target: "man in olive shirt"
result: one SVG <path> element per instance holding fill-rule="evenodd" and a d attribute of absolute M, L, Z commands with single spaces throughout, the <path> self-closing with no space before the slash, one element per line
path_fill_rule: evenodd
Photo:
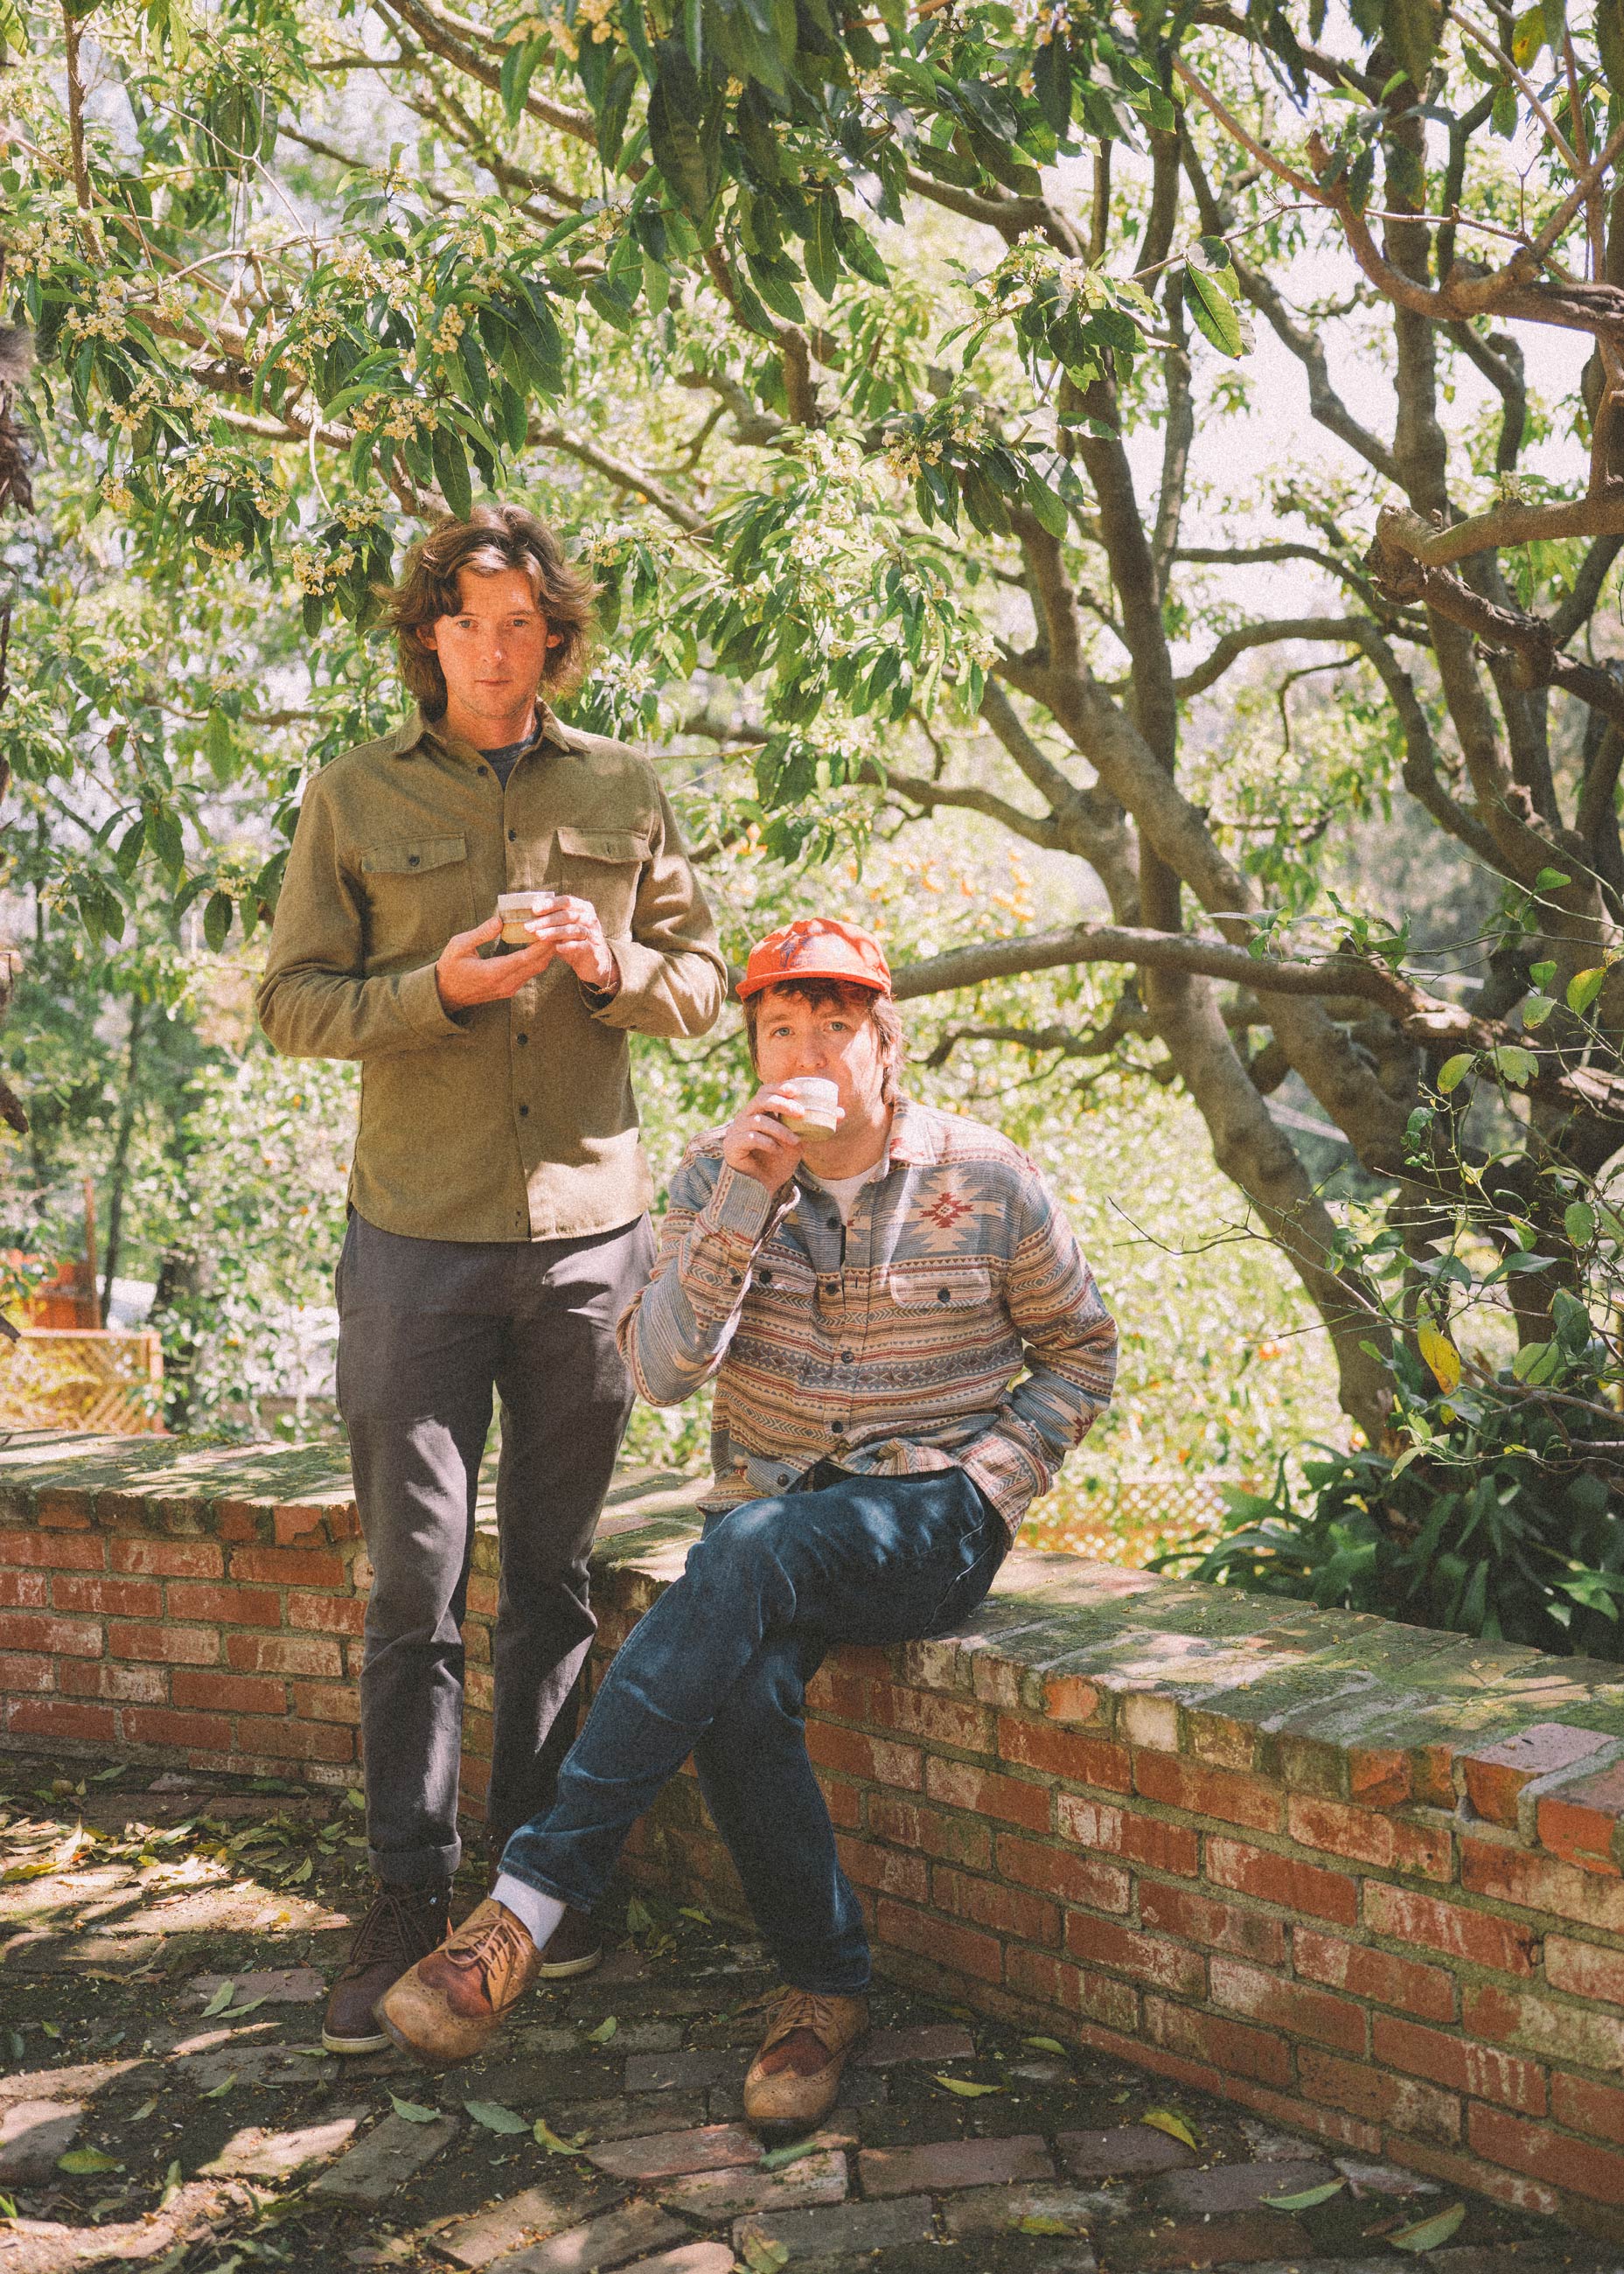
<path fill-rule="evenodd" d="M 478 1471 L 496 1392 L 503 1410 L 496 1511 L 502 1578 L 493 1644 L 493 1725 L 486 1823 L 493 1858 L 515 1826 L 545 1810 L 575 1727 L 575 1689 L 594 1632 L 585 1562 L 633 1397 L 614 1329 L 652 1262 L 649 1176 L 630 1087 L 628 1035 L 698 1035 L 718 1016 L 726 979 L 710 915 L 653 769 L 624 745 L 562 727 L 541 698 L 579 674 L 592 589 L 541 523 L 503 506 L 442 525 L 414 548 L 392 606 L 403 675 L 420 708 L 402 728 L 335 759 L 308 786 L 289 862 L 257 1004 L 267 1035 L 286 1054 L 360 1060 L 361 1106 L 339 1281 L 338 1391 L 373 1578 L 367 1610 L 361 1706 L 370 1860 L 380 1884 L 329 2001 L 322 2040 L 331 2052 L 365 2052 L 387 2043 L 371 2016 L 377 1998 L 446 1932 L 448 1886 L 462 1853 L 455 1825 L 464 1679 L 461 1641 Z M 498 953 L 497 894 L 534 888 L 557 895 L 530 925 L 533 945 Z M 553 1973 L 585 1972 L 599 1954 L 590 1921 L 572 1916 Z"/>

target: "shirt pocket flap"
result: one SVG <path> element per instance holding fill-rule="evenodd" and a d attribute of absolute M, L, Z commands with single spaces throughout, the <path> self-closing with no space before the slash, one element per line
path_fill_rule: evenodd
<path fill-rule="evenodd" d="M 893 1266 L 887 1277 L 891 1299 L 900 1307 L 910 1309 L 952 1309 L 986 1303 L 991 1292 L 991 1276 L 986 1268 L 924 1264 Z"/>
<path fill-rule="evenodd" d="M 794 1298 L 810 1298 L 816 1291 L 817 1281 L 816 1273 L 809 1261 L 777 1253 L 758 1261 L 752 1268 L 752 1283 L 756 1287 Z"/>
<path fill-rule="evenodd" d="M 395 841 L 375 847 L 363 853 L 360 864 L 363 874 L 380 875 L 421 874 L 467 859 L 466 837 L 456 835 Z"/>
<path fill-rule="evenodd" d="M 649 847 L 646 838 L 630 830 L 596 830 L 560 825 L 556 832 L 560 851 L 569 858 L 618 863 L 642 862 L 648 858 Z"/>

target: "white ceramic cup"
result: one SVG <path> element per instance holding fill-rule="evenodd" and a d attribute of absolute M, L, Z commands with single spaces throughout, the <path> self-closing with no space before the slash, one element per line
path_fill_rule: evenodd
<path fill-rule="evenodd" d="M 789 1132 L 800 1140 L 822 1138 L 837 1133 L 840 1119 L 838 1086 L 833 1081 L 820 1077 L 794 1077 L 779 1083 L 777 1088 L 799 1098 L 802 1111 L 796 1116 L 783 1112 L 777 1117 Z"/>
<path fill-rule="evenodd" d="M 556 896 L 551 890 L 533 890 L 504 893 L 498 896 L 497 913 L 503 918 L 502 944 L 521 947 L 534 945 L 533 937 L 527 928 L 528 922 L 551 906 Z"/>

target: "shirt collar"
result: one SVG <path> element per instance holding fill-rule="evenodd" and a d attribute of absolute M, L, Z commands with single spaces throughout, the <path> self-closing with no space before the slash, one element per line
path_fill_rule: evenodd
<path fill-rule="evenodd" d="M 395 756 L 406 756 L 428 739 L 450 756 L 470 763 L 478 763 L 481 754 L 471 745 L 447 733 L 440 724 L 427 719 L 419 704 L 392 737 Z M 526 749 L 544 743 L 566 751 L 575 747 L 547 704 L 538 700 L 536 729 Z"/>

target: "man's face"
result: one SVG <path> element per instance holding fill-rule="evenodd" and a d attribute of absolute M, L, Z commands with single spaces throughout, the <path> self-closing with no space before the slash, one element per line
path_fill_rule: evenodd
<path fill-rule="evenodd" d="M 756 1032 L 757 1069 L 764 1088 L 799 1076 L 817 1075 L 834 1081 L 846 1117 L 839 1127 L 842 1139 L 849 1139 L 857 1129 L 882 1127 L 888 1111 L 883 1097 L 884 1057 L 882 1036 L 864 1005 L 831 999 L 813 1003 L 792 990 L 771 986 L 763 996 Z"/>
<path fill-rule="evenodd" d="M 459 608 L 455 614 L 444 614 L 420 630 L 419 636 L 436 654 L 447 683 L 448 712 L 455 717 L 500 725 L 532 704 L 540 688 L 552 644 L 546 619 L 537 605 L 528 576 L 517 568 L 481 575 L 465 567 L 458 576 Z"/>

